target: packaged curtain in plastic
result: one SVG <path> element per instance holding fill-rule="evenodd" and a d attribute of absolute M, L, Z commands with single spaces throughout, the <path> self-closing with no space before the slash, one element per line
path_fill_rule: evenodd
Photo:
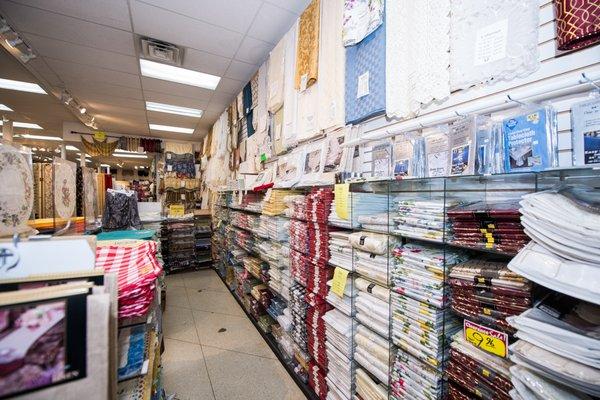
<path fill-rule="evenodd" d="M 573 165 L 577 166 L 599 164 L 600 162 L 600 126 L 600 96 L 597 95 L 589 99 L 572 105 L 571 112 L 572 135 Z"/>
<path fill-rule="evenodd" d="M 284 127 L 283 114 L 283 106 L 274 113 L 270 119 L 270 134 L 272 142 L 273 152 L 276 155 L 282 154 L 285 150 L 283 143 L 283 131 Z"/>
<path fill-rule="evenodd" d="M 388 78 L 385 83 L 386 110 L 389 117 L 402 118 L 414 117 L 422 107 L 435 100 L 442 100 L 450 96 L 449 72 L 450 56 L 449 52 L 450 42 L 450 0 L 427 0 L 421 1 L 401 0 L 386 2 L 386 29 L 388 38 L 402 38 L 402 40 L 388 40 L 386 48 L 385 74 Z"/>
<path fill-rule="evenodd" d="M 277 161 L 277 165 L 275 183 L 275 187 L 280 188 L 289 188 L 297 184 L 300 180 L 304 172 L 305 154 L 305 147 L 303 146 L 296 149 L 290 153 L 279 157 Z"/>
<path fill-rule="evenodd" d="M 298 21 L 296 21 L 284 37 L 285 42 L 284 75 L 284 93 L 283 116 L 282 145 L 284 149 L 290 148 L 297 143 L 297 99 L 298 93 L 295 87 L 296 56 L 298 28 Z"/>
<path fill-rule="evenodd" d="M 356 346 L 354 353 L 354 357 L 357 362 L 385 385 L 388 386 L 388 380 L 389 344 L 385 339 L 363 326 L 359 325 L 356 332 L 355 339 Z"/>
<path fill-rule="evenodd" d="M 295 89 L 302 91 L 316 83 L 318 74 L 320 29 L 320 0 L 312 0 L 300 16 L 296 57 Z"/>
<path fill-rule="evenodd" d="M 327 142 L 323 139 L 316 142 L 310 143 L 303 146 L 305 150 L 301 176 L 299 184 L 305 186 L 312 185 L 319 182 L 323 171 L 326 153 L 326 146 Z"/>
<path fill-rule="evenodd" d="M 356 318 L 359 322 L 375 332 L 379 335 L 385 338 L 389 337 L 390 312 L 389 305 L 389 290 L 383 286 L 373 283 L 362 278 L 356 278 L 355 284 L 358 291 L 355 302 L 356 314 Z"/>
<path fill-rule="evenodd" d="M 346 48 L 345 73 L 345 120 L 347 124 L 356 124 L 376 115 L 382 114 L 386 108 L 386 28 L 384 23 L 367 37 L 357 44 Z"/>
<path fill-rule="evenodd" d="M 330 391 L 336 392 L 337 398 L 349 400 L 351 396 L 352 385 L 354 381 L 353 345 L 353 340 L 352 336 L 353 332 L 352 319 L 336 310 L 329 310 L 323 318 L 325 324 L 326 340 L 326 351 L 328 358 L 328 372 L 326 380 Z"/>
<path fill-rule="evenodd" d="M 556 116 L 556 112 L 552 106 L 531 105 L 531 106 L 519 108 L 514 115 L 502 121 L 502 129 L 504 145 L 504 165 L 506 173 L 517 172 L 541 171 L 558 165 L 557 152 L 558 130 Z"/>
<path fill-rule="evenodd" d="M 362 368 L 356 368 L 356 391 L 360 398 L 364 400 L 384 400 L 388 399 L 388 388 L 381 383 L 374 381 Z"/>
<path fill-rule="evenodd" d="M 397 223 L 394 233 L 411 238 L 435 240 L 441 242 L 444 237 L 444 233 L 446 225 L 445 208 L 447 206 L 443 198 L 432 198 L 428 200 L 408 200 L 398 197 L 393 200 L 395 209 L 398 213 L 392 218 Z"/>
<path fill-rule="evenodd" d="M 425 142 L 426 169 L 427 177 L 441 177 L 449 175 L 449 167 L 451 163 L 450 158 L 450 134 L 448 125 L 440 125 L 436 127 L 424 129 L 422 135 Z"/>
<path fill-rule="evenodd" d="M 392 161 L 393 165 L 392 170 L 394 176 L 403 177 L 424 177 L 418 173 L 420 170 L 419 165 L 424 163 L 422 152 L 419 152 L 419 143 L 422 139 L 419 132 L 408 132 L 394 138 L 393 147 L 393 154 Z"/>
<path fill-rule="evenodd" d="M 594 45 L 600 41 L 600 9 L 597 3 L 593 0 L 572 1 L 568 0 L 559 0 L 554 2 L 555 15 L 556 19 L 557 42 L 559 50 L 572 50 L 579 49 Z"/>
<path fill-rule="evenodd" d="M 463 175 L 473 175 L 475 171 L 475 167 L 477 120 L 477 116 L 467 116 L 459 119 L 450 124 L 449 143 L 449 149 L 450 153 L 448 171 L 450 176 Z"/>
<path fill-rule="evenodd" d="M 450 81 L 452 90 L 463 89 L 473 85 L 485 84 L 527 76 L 537 70 L 540 64 L 538 54 L 538 35 L 540 8 L 539 4 L 532 1 L 508 0 L 485 2 L 474 0 L 451 1 Z"/>
<path fill-rule="evenodd" d="M 327 131 L 344 126 L 344 99 L 345 51 L 342 41 L 342 31 L 339 27 L 343 24 L 344 0 L 321 0 L 321 22 L 320 39 L 319 60 L 318 105 L 319 109 L 318 116 L 318 129 Z"/>
<path fill-rule="evenodd" d="M 393 155 L 393 149 L 391 143 L 385 141 L 382 143 L 378 143 L 373 145 L 372 150 L 372 161 L 371 178 L 378 179 L 388 178 L 392 176 L 391 168 Z"/>
<path fill-rule="evenodd" d="M 345 0 L 344 5 L 342 35 L 344 46 L 350 46 L 358 43 L 380 26 L 383 22 L 385 4 L 384 0 Z"/>
<path fill-rule="evenodd" d="M 342 231 L 334 231 L 330 232 L 329 247 L 329 251 L 330 255 L 329 264 L 343 268 L 347 270 L 351 271 L 353 267 L 352 254 L 352 247 L 349 241 L 349 233 Z"/>

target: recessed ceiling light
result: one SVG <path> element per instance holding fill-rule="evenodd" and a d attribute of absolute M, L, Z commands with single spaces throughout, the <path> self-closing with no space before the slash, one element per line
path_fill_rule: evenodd
<path fill-rule="evenodd" d="M 26 134 L 22 134 L 20 137 L 27 139 L 47 140 L 50 141 L 63 141 L 63 139 L 59 137 L 52 136 L 34 135 Z"/>
<path fill-rule="evenodd" d="M 203 111 L 199 109 L 190 108 L 160 103 L 146 101 L 146 109 L 149 111 L 153 111 L 173 114 L 192 117 L 201 118 Z"/>
<path fill-rule="evenodd" d="M 0 104 L 0 111 L 10 111 L 12 112 L 13 110 L 7 106 L 3 104 Z"/>
<path fill-rule="evenodd" d="M 145 159 L 148 158 L 147 155 L 143 154 L 136 154 L 118 153 L 115 153 L 111 154 L 115 157 L 124 158 L 141 158 Z"/>
<path fill-rule="evenodd" d="M 142 75 L 147 77 L 165 80 L 183 84 L 195 86 L 212 90 L 215 90 L 221 78 L 217 76 L 178 67 L 142 59 L 140 59 L 140 66 Z"/>
<path fill-rule="evenodd" d="M 36 124 L 31 123 L 19 122 L 13 122 L 13 127 L 15 128 L 19 128 L 38 129 L 43 129 L 42 127 Z M 3 122 L 0 118 L 0 126 L 4 125 L 3 124 Z"/>
<path fill-rule="evenodd" d="M 21 91 L 34 93 L 47 94 L 38 84 L 27 82 L 5 79 L 0 79 L 0 88 L 5 89 Z"/>
<path fill-rule="evenodd" d="M 167 131 L 180 133 L 191 134 L 194 132 L 194 128 L 187 128 L 170 126 L 155 124 L 149 124 L 149 129 L 154 130 Z"/>

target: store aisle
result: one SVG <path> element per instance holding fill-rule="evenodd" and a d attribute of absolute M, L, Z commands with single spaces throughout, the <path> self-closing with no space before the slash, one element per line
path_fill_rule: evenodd
<path fill-rule="evenodd" d="M 267 400 L 306 399 L 303 394 L 285 370 L 213 269 L 202 271 L 176 274 L 167 276 L 167 297 L 164 321 L 165 352 L 163 356 L 164 386 L 168 394 L 174 393 L 176 399 L 185 400 L 200 399 L 204 400 L 255 399 Z"/>

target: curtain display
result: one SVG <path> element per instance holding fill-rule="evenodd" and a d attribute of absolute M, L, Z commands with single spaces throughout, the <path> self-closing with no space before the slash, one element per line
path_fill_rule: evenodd
<path fill-rule="evenodd" d="M 554 6 L 556 22 L 558 50 L 574 50 L 584 48 L 596 44 L 600 42 L 600 4 L 594 0 L 554 0 Z"/>
<path fill-rule="evenodd" d="M 299 28 L 298 32 L 296 64 L 295 81 L 295 89 L 302 91 L 309 87 L 317 81 L 318 72 L 318 68 L 320 25 L 320 0 L 312 0 L 299 18 Z"/>
<path fill-rule="evenodd" d="M 16 147 L 4 141 L 0 141 L 0 181 L 2 184 L 2 189 L 0 192 L 0 236 L 10 236 L 16 233 L 22 233 L 31 229 L 26 224 L 32 212 L 34 200 L 34 181 L 31 162 L 31 152 L 26 148 Z"/>
<path fill-rule="evenodd" d="M 53 162 L 54 166 L 54 180 L 53 184 L 54 202 L 56 217 L 64 219 L 68 219 L 74 215 L 76 203 L 76 164 L 72 162 L 56 157 L 55 157 Z"/>
<path fill-rule="evenodd" d="M 342 29 L 343 43 L 344 46 L 351 46 L 357 44 L 379 27 L 383 23 L 384 7 L 384 0 L 344 0 L 344 8 Z"/>
<path fill-rule="evenodd" d="M 405 118 L 414 117 L 422 106 L 434 100 L 442 100 L 449 96 L 450 91 L 448 66 L 450 62 L 449 50 L 450 44 L 449 36 L 450 26 L 450 0 L 426 0 L 422 1 L 400 0 L 386 2 L 386 31 L 389 38 L 404 38 L 400 40 L 388 40 L 386 47 L 385 73 L 381 73 L 388 78 L 385 84 L 387 113 L 388 117 Z"/>
<path fill-rule="evenodd" d="M 539 68 L 538 50 L 539 4 L 534 1 L 508 0 L 495 1 L 461 0 L 453 0 L 451 5 L 450 82 L 452 90 L 464 88 L 474 85 L 512 79 L 529 75 Z"/>
<path fill-rule="evenodd" d="M 268 62 L 267 87 L 268 87 L 267 102 L 267 108 L 269 112 L 274 113 L 282 107 L 284 102 L 284 80 L 286 44 L 286 36 L 284 36 L 271 51 Z"/>
<path fill-rule="evenodd" d="M 119 144 L 119 140 L 111 142 L 106 141 L 101 142 L 92 137 L 92 142 L 87 141 L 82 135 L 81 137 L 81 141 L 84 147 L 86 153 L 93 157 L 98 156 L 108 156 L 112 155 L 112 154 Z"/>
<path fill-rule="evenodd" d="M 295 73 L 297 48 L 298 22 L 296 21 L 284 37 L 285 43 L 284 82 L 283 129 L 282 141 L 284 150 L 290 148 L 296 143 L 297 131 L 297 97 L 298 93 L 295 89 Z"/>
<path fill-rule="evenodd" d="M 386 27 L 385 23 L 358 44 L 346 48 L 345 73 L 345 118 L 347 124 L 355 124 L 376 115 L 383 113 L 386 108 Z"/>

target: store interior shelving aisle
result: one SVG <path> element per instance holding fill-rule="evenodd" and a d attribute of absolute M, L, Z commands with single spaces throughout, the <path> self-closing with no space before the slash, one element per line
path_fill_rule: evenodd
<path fill-rule="evenodd" d="M 284 400 L 301 399 L 305 397 L 249 320 L 213 269 L 166 276 L 167 298 L 164 320 L 165 352 L 163 356 L 164 382 L 166 392 L 175 394 L 175 399 L 185 400 L 208 399 L 220 400 L 241 398 L 266 400 L 271 399 Z"/>

